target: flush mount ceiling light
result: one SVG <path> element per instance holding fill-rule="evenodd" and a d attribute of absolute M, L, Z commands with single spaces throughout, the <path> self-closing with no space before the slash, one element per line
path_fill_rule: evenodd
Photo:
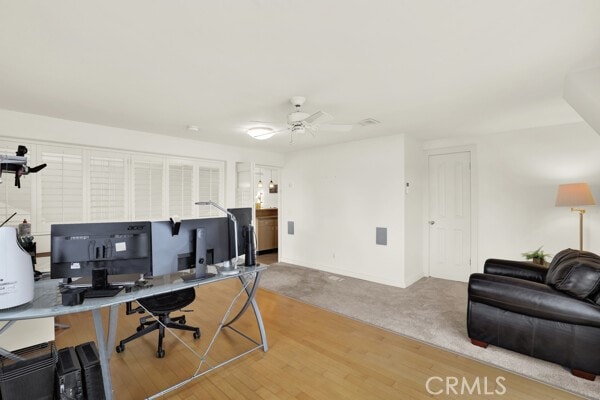
<path fill-rule="evenodd" d="M 253 138 L 259 140 L 263 140 L 268 139 L 274 135 L 273 129 L 272 128 L 264 127 L 255 127 L 247 130 L 247 134 Z"/>
<path fill-rule="evenodd" d="M 187 130 L 197 132 L 200 130 L 199 126 L 195 125 L 188 125 L 187 128 Z"/>

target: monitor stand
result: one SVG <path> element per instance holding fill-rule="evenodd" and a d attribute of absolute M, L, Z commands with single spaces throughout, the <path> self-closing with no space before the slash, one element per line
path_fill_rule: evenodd
<path fill-rule="evenodd" d="M 206 245 L 206 228 L 198 228 L 196 232 L 195 264 L 195 273 L 188 274 L 182 275 L 182 279 L 185 281 L 201 280 L 213 277 L 216 275 L 207 272 L 206 257 L 207 252 Z"/>

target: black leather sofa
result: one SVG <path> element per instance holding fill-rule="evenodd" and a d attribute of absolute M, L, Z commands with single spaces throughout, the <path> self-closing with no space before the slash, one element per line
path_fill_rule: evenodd
<path fill-rule="evenodd" d="M 568 249 L 558 252 L 547 269 L 529 262 L 490 259 L 485 262 L 484 273 L 471 274 L 468 290 L 467 329 L 472 343 L 485 348 L 490 344 L 559 364 L 570 369 L 574 375 L 592 380 L 600 373 L 600 256 L 590 252 Z"/>

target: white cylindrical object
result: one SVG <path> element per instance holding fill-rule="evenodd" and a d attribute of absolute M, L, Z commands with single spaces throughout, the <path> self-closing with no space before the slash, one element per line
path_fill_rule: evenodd
<path fill-rule="evenodd" d="M 34 281 L 33 266 L 31 256 L 18 244 L 17 237 L 17 229 L 14 227 L 5 227 L 0 227 L 0 309 L 4 309 L 18 306 L 32 301 L 34 296 Z"/>

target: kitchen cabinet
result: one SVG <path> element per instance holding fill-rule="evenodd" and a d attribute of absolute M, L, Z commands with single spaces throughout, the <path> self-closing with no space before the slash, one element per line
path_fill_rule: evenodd
<path fill-rule="evenodd" d="M 256 211 L 257 229 L 258 251 L 277 250 L 278 246 L 278 210 L 274 207 L 269 209 L 257 209 Z"/>

